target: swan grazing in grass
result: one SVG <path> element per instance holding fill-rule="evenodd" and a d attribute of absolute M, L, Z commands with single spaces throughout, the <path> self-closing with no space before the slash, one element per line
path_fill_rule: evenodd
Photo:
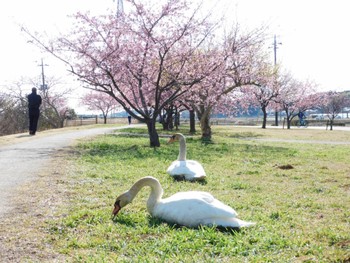
<path fill-rule="evenodd" d="M 216 199 L 209 193 L 196 191 L 180 192 L 162 200 L 163 190 L 159 182 L 156 178 L 148 176 L 140 179 L 127 191 L 116 198 L 113 213 L 113 218 L 117 215 L 121 208 L 132 202 L 136 195 L 143 187 L 148 186 L 151 188 L 151 192 L 147 202 L 147 210 L 152 216 L 163 220 L 169 223 L 177 224 L 182 226 L 195 227 L 202 225 L 232 228 L 237 228 L 250 226 L 256 224 L 251 222 L 246 222 L 237 218 L 237 214 L 235 210 Z"/>
<path fill-rule="evenodd" d="M 192 160 L 186 160 L 186 140 L 183 134 L 179 133 L 175 133 L 170 139 L 168 143 L 173 143 L 171 142 L 179 141 L 179 153 L 178 160 L 174 161 L 168 168 L 167 173 L 176 179 L 185 180 L 191 181 L 204 180 L 206 176 L 204 169 L 200 163 L 196 161 Z"/>

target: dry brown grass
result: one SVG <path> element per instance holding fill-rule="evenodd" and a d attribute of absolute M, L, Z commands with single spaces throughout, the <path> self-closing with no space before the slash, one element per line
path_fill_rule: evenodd
<path fill-rule="evenodd" d="M 40 171 L 37 180 L 28 183 L 16 189 L 16 196 L 11 196 L 11 202 L 15 205 L 15 209 L 11 210 L 7 216 L 0 219 L 0 254 L 1 262 L 63 262 L 62 256 L 53 250 L 50 244 L 44 242 L 48 235 L 45 225 L 46 221 L 54 218 L 58 208 L 61 205 L 69 199 L 69 193 L 67 190 L 67 178 L 66 171 L 69 170 L 69 164 L 62 153 L 50 162 L 45 170 Z"/>

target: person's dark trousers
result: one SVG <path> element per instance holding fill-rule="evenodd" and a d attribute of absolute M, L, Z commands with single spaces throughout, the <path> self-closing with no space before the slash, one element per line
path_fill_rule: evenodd
<path fill-rule="evenodd" d="M 29 131 L 31 135 L 35 135 L 35 134 L 37 130 L 37 126 L 40 113 L 39 109 L 29 109 Z"/>

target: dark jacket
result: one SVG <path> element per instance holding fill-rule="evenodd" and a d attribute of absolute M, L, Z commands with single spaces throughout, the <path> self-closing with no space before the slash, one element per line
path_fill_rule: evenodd
<path fill-rule="evenodd" d="M 40 106 L 42 102 L 42 99 L 40 95 L 38 95 L 35 91 L 31 91 L 33 92 L 29 95 L 28 96 L 28 108 L 31 109 L 39 109 Z"/>

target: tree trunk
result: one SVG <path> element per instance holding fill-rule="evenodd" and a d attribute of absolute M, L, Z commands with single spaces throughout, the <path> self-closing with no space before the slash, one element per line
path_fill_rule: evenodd
<path fill-rule="evenodd" d="M 285 119 L 287 122 L 287 129 L 290 129 L 291 128 L 291 124 L 293 119 L 296 115 L 292 116 L 294 115 L 288 111 L 290 110 L 287 109 L 284 109 L 286 115 Z"/>
<path fill-rule="evenodd" d="M 163 117 L 161 119 L 162 126 L 164 131 L 168 130 L 168 126 L 167 119 Z"/>
<path fill-rule="evenodd" d="M 196 132 L 195 123 L 195 114 L 194 110 L 189 110 L 190 126 L 190 133 L 194 133 Z"/>
<path fill-rule="evenodd" d="M 147 126 L 150 140 L 150 147 L 160 147 L 159 137 L 155 127 L 156 121 L 152 119 L 147 122 Z"/>
<path fill-rule="evenodd" d="M 163 128 L 163 130 L 167 130 L 168 128 L 167 120 L 166 116 L 167 115 L 161 112 L 159 115 L 159 119 L 161 124 L 162 124 Z"/>
<path fill-rule="evenodd" d="M 262 128 L 265 129 L 266 129 L 267 116 L 266 107 L 262 107 L 263 117 Z"/>
<path fill-rule="evenodd" d="M 278 126 L 278 112 L 279 111 L 275 110 L 275 126 Z"/>
<path fill-rule="evenodd" d="M 60 121 L 60 127 L 58 128 L 63 128 L 64 126 L 65 120 L 63 117 Z"/>
<path fill-rule="evenodd" d="M 174 125 L 176 129 L 177 131 L 178 129 L 178 128 L 180 125 L 180 114 L 177 110 L 176 108 L 175 112 Z"/>
<path fill-rule="evenodd" d="M 172 130 L 174 126 L 173 125 L 173 112 L 172 108 L 169 108 L 164 111 L 167 113 L 163 114 L 162 118 L 162 122 L 163 130 Z"/>
<path fill-rule="evenodd" d="M 202 140 L 210 141 L 211 139 L 211 135 L 212 135 L 211 131 L 210 122 L 210 112 L 207 112 L 203 113 L 200 120 L 202 136 Z"/>
<path fill-rule="evenodd" d="M 173 123 L 173 111 L 172 107 L 169 109 L 167 109 L 167 118 L 168 130 L 173 130 L 174 126 Z"/>

